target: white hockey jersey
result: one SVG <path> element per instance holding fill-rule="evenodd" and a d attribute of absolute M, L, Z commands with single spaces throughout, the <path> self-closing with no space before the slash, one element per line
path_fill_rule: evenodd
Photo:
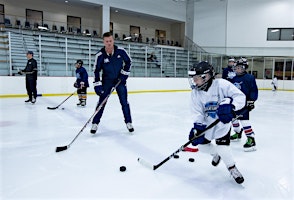
<path fill-rule="evenodd" d="M 219 104 L 224 98 L 228 97 L 232 99 L 232 103 L 236 109 L 234 110 L 239 110 L 245 106 L 246 98 L 245 96 L 238 88 L 228 81 L 224 79 L 214 79 L 208 91 L 196 90 L 192 90 L 191 97 L 191 105 L 192 117 L 193 123 L 200 123 L 204 124 L 208 126 L 215 121 L 218 117 L 216 113 Z M 220 122 L 216 125 L 210 129 L 205 132 L 205 138 L 211 141 L 211 140 L 223 137 L 227 134 L 231 126 L 231 122 L 226 124 Z"/>

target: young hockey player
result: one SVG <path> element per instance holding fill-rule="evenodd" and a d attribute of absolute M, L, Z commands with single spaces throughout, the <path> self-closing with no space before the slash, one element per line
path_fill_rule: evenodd
<path fill-rule="evenodd" d="M 241 117 L 237 120 L 233 121 L 233 127 L 235 132 L 236 133 L 231 136 L 231 140 L 236 141 L 240 140 L 242 136 L 242 132 L 244 131 L 246 136 L 247 136 L 247 141 L 244 145 L 244 151 L 252 151 L 256 150 L 256 144 L 254 135 L 255 135 L 253 130 L 249 121 L 249 112 L 255 107 L 254 104 L 258 97 L 258 89 L 256 84 L 255 77 L 252 75 L 247 73 L 246 70 L 248 68 L 248 64 L 247 59 L 243 58 L 240 58 L 237 62 L 235 67 L 234 68 L 236 75 L 232 80 L 231 82 L 240 90 L 245 94 L 246 98 L 246 106 L 241 110 L 235 113 L 238 114 L 242 113 L 242 117 Z"/>
<path fill-rule="evenodd" d="M 82 107 L 86 106 L 87 92 L 87 87 L 89 87 L 88 76 L 88 74 L 86 70 L 83 66 L 83 61 L 81 60 L 77 60 L 75 64 L 76 70 L 76 82 L 74 83 L 74 87 L 77 88 L 77 92 L 79 100 L 79 103 L 77 103 L 77 106 L 82 106 Z"/>
<path fill-rule="evenodd" d="M 222 78 L 230 81 L 235 75 L 235 74 L 233 70 L 234 65 L 235 67 L 235 63 L 236 63 L 234 58 L 229 58 L 227 67 L 223 69 Z"/>
<path fill-rule="evenodd" d="M 212 65 L 205 61 L 198 63 L 195 63 L 189 72 L 190 82 L 192 88 L 191 97 L 191 107 L 193 122 L 194 124 L 189 135 L 190 141 L 195 135 L 199 137 L 192 141 L 192 145 L 198 145 L 199 150 L 205 153 L 207 153 L 213 156 L 212 163 L 213 166 L 217 166 L 222 159 L 235 181 L 240 184 L 244 182 L 244 178 L 237 168 L 230 149 L 230 136 L 231 122 L 235 115 L 235 111 L 239 110 L 245 106 L 245 95 L 231 83 L 223 79 L 214 79 L 215 73 Z M 204 135 L 199 136 L 204 129 L 218 119 L 221 121 L 213 127 L 204 132 Z M 215 144 L 210 141 L 215 140 Z"/>
<path fill-rule="evenodd" d="M 111 90 L 116 84 L 120 80 L 120 84 L 116 88 L 117 93 L 119 98 L 123 113 L 126 125 L 129 132 L 133 132 L 134 130 L 132 123 L 130 108 L 127 98 L 128 97 L 126 83 L 128 77 L 130 73 L 131 67 L 131 59 L 127 52 L 123 48 L 117 47 L 114 43 L 114 38 L 110 32 L 103 33 L 103 39 L 104 47 L 96 54 L 95 63 L 95 77 L 94 88 L 96 93 L 99 97 L 99 101 L 97 106 L 99 106 L 103 101 L 109 94 Z M 92 121 L 92 127 L 90 132 L 95 134 L 98 128 L 98 125 L 102 116 L 105 107 L 105 103 L 104 105 L 94 117 Z M 100 73 L 102 70 L 102 79 L 100 79 Z"/>
<path fill-rule="evenodd" d="M 276 91 L 278 87 L 278 82 L 277 77 L 274 77 L 271 83 L 272 85 L 272 91 Z"/>

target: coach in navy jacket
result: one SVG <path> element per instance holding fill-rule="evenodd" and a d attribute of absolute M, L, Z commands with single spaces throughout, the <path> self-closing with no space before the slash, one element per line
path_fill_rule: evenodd
<path fill-rule="evenodd" d="M 123 48 L 117 47 L 114 43 L 113 35 L 109 32 L 105 32 L 103 36 L 104 47 L 96 54 L 95 65 L 94 64 L 95 69 L 94 74 L 95 72 L 94 88 L 97 95 L 100 96 L 98 106 L 102 103 L 104 99 L 108 96 L 114 86 L 121 80 L 120 84 L 116 88 L 117 93 L 121 104 L 124 117 L 124 121 L 129 131 L 132 132 L 134 131 L 132 124 L 132 120 L 130 111 L 130 107 L 127 98 L 127 91 L 126 82 L 131 70 L 131 59 L 127 52 Z M 94 117 L 92 123 L 91 133 L 96 133 L 101 118 L 104 110 L 105 104 Z M 102 76 L 101 78 L 100 72 L 102 72 Z"/>

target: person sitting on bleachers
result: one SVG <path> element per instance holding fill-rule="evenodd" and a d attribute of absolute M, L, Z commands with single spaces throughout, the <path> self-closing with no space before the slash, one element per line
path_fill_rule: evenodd
<path fill-rule="evenodd" d="M 147 59 L 147 61 L 152 62 L 154 62 L 158 68 L 160 66 L 159 61 L 158 61 L 156 56 L 154 52 L 153 51 Z"/>

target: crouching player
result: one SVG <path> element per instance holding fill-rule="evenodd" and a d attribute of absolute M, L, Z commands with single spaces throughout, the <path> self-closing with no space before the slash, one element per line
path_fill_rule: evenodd
<path fill-rule="evenodd" d="M 189 137 L 190 141 L 194 136 L 198 136 L 191 144 L 195 146 L 198 145 L 199 150 L 205 153 L 207 153 L 213 156 L 212 163 L 213 166 L 217 166 L 220 162 L 222 160 L 232 176 L 238 184 L 244 183 L 244 178 L 237 168 L 230 148 L 230 135 L 231 123 L 230 123 L 235 116 L 234 112 L 244 107 L 246 102 L 244 94 L 231 83 L 229 81 L 222 79 L 214 79 L 215 73 L 212 65 L 205 61 L 199 63 L 195 63 L 189 71 L 189 78 L 192 89 L 191 96 L 191 108 L 194 125 L 190 132 Z M 213 127 L 204 132 L 202 136 L 199 136 L 208 125 L 209 125 L 219 118 L 220 122 Z M 215 144 L 210 141 L 215 140 Z"/>

